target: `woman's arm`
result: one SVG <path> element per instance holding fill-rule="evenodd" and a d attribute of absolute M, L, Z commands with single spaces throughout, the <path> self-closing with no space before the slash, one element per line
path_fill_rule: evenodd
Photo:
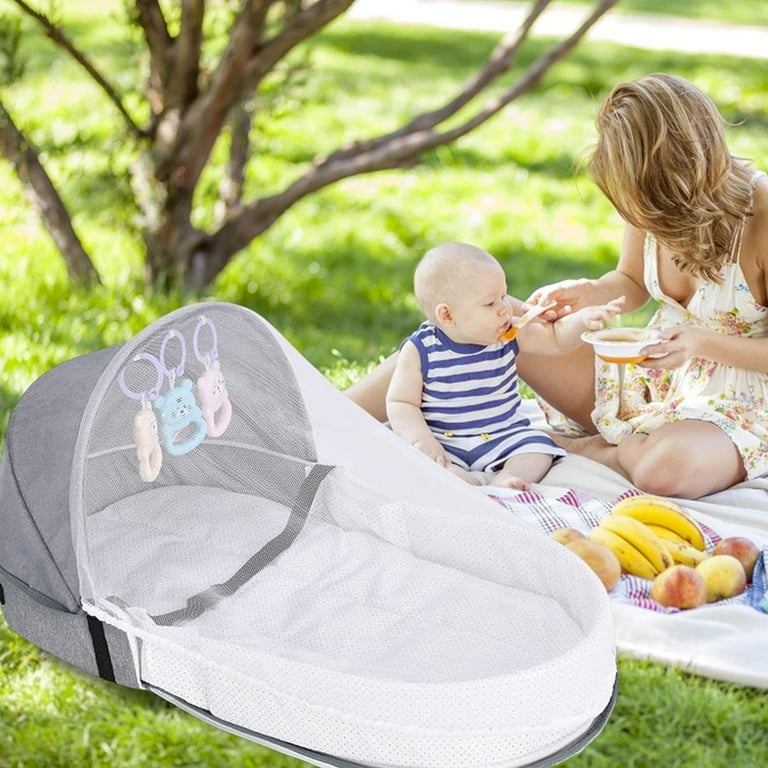
<path fill-rule="evenodd" d="M 531 323 L 521 329 L 517 339 L 521 352 L 534 352 L 541 355 L 556 355 L 571 351 L 581 343 L 581 335 L 586 330 L 597 330 L 603 328 L 608 321 L 622 312 L 625 300 L 623 295 L 599 306 L 589 306 L 566 315 L 551 323 Z"/>
<path fill-rule="evenodd" d="M 386 358 L 369 373 L 346 389 L 344 393 L 354 402 L 379 421 L 383 422 L 387 421 L 386 404 L 386 394 L 396 366 L 397 357 L 399 353 L 395 352 Z"/>
<path fill-rule="evenodd" d="M 550 321 L 589 306 L 605 304 L 617 296 L 625 296 L 625 312 L 631 312 L 641 308 L 649 301 L 649 295 L 644 285 L 644 254 L 645 232 L 627 224 L 625 227 L 620 255 L 616 268 L 605 273 L 599 279 L 589 279 L 567 280 L 543 286 L 533 293 L 526 303 L 544 303 L 557 300 L 558 306 L 551 312 L 544 313 L 543 317 Z"/>

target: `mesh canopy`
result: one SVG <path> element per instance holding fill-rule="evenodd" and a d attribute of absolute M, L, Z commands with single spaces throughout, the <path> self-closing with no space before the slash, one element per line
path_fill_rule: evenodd
<path fill-rule="evenodd" d="M 612 627 L 606 594 L 595 576 L 563 548 L 522 523 L 504 519 L 502 508 L 418 453 L 340 394 L 259 316 L 231 304 L 192 305 L 167 316 L 124 346 L 103 371 L 85 410 L 75 451 L 70 505 L 81 592 L 87 610 L 134 638 L 140 679 L 232 724 L 361 765 L 409 768 L 459 768 L 524 765 L 553 753 L 586 731 L 611 698 L 615 673 Z M 144 429 L 154 418 L 158 431 Z"/>

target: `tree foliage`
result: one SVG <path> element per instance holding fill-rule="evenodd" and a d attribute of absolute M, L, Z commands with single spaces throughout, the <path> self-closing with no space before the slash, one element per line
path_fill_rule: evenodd
<path fill-rule="evenodd" d="M 43 10 L 23 0 L 4 0 L 33 21 L 58 49 L 78 63 L 112 105 L 141 160 L 130 168 L 132 193 L 142 221 L 147 286 L 166 289 L 201 290 L 210 284 L 236 253 L 261 234 L 297 202 L 316 191 L 347 177 L 408 165 L 430 150 L 449 143 L 477 128 L 538 83 L 547 71 L 567 54 L 618 0 L 596 0 L 580 25 L 513 78 L 518 53 L 537 19 L 553 0 L 534 0 L 519 28 L 503 35 L 482 68 L 439 108 L 415 116 L 394 131 L 346 143 L 308 163 L 300 175 L 274 194 L 247 198 L 244 183 L 250 165 L 260 161 L 251 138 L 256 109 L 269 109 L 270 100 L 259 98 L 268 77 L 287 71 L 288 57 L 351 7 L 352 0 L 125 0 L 129 18 L 125 30 L 139 30 L 147 74 L 137 106 L 117 87 L 117 73 L 102 72 L 57 18 L 55 4 Z M 11 115 L 0 93 L 0 153 L 12 164 L 40 218 L 63 257 L 72 280 L 97 281 L 98 276 L 73 227 L 71 217 L 42 163 L 40 152 L 24 134 L 24 115 Z M 193 201 L 214 148 L 223 136 L 228 140 L 229 158 L 220 175 L 211 227 L 193 224 Z M 18 27 L 5 19 L 0 36 L 7 83 L 22 76 Z M 498 86 L 489 100 L 479 105 L 479 96 L 488 96 L 491 85 Z M 217 48 L 210 44 L 214 29 L 223 43 Z"/>

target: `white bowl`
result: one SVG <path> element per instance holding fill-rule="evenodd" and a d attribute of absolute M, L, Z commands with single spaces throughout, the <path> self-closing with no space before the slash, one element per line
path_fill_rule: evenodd
<path fill-rule="evenodd" d="M 599 358 L 607 362 L 624 363 L 640 362 L 648 356 L 640 353 L 645 346 L 658 341 L 658 332 L 652 329 L 633 327 L 614 327 L 593 331 L 588 331 L 582 334 L 581 339 L 593 345 L 595 353 Z"/>

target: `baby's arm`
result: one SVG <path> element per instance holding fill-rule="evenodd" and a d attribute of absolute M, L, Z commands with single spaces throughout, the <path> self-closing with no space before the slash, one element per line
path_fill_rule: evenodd
<path fill-rule="evenodd" d="M 442 446 L 428 428 L 421 409 L 421 403 L 423 384 L 420 356 L 413 343 L 407 341 L 400 350 L 393 375 L 387 392 L 386 401 L 387 416 L 393 430 L 404 439 L 440 465 L 448 466 L 450 462 Z"/>
<path fill-rule="evenodd" d="M 626 299 L 622 296 L 603 305 L 585 307 L 575 312 L 563 316 L 553 323 L 533 322 L 521 328 L 518 338 L 521 351 L 535 352 L 539 354 L 558 354 L 572 350 L 580 343 L 581 334 L 586 330 L 597 330 L 603 328 L 610 319 L 621 313 Z"/>

